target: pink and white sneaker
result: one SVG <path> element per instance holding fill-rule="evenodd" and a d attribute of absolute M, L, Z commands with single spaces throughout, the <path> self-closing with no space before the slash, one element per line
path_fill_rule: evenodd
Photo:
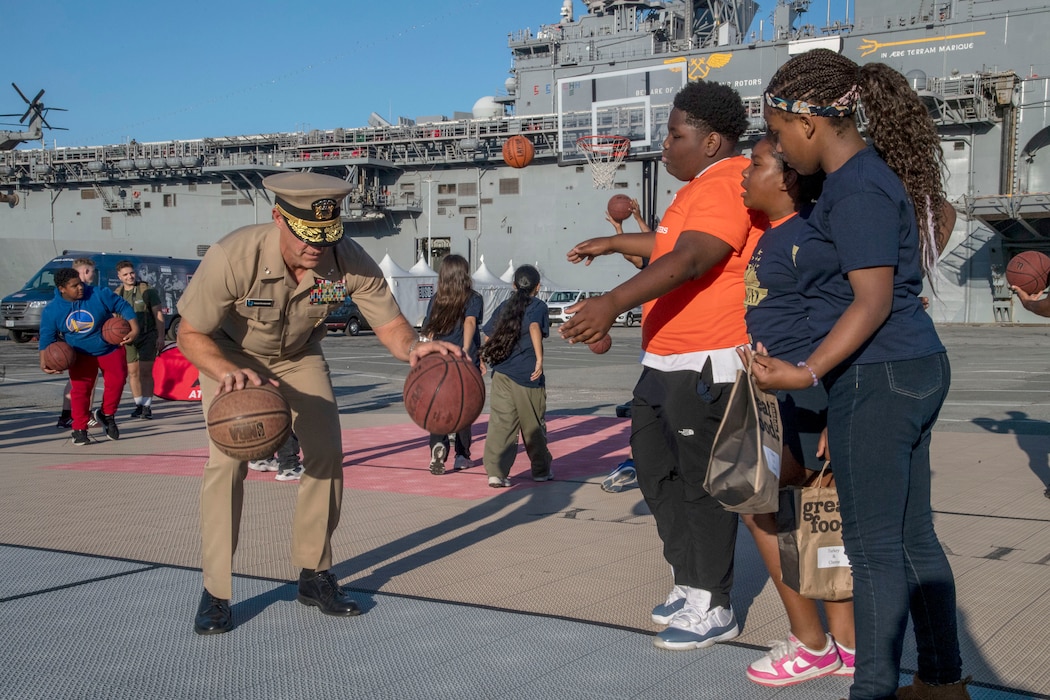
<path fill-rule="evenodd" d="M 842 665 L 834 672 L 834 675 L 854 677 L 855 665 L 855 649 L 850 649 L 836 642 L 837 651 Z"/>
<path fill-rule="evenodd" d="M 842 665 L 836 645 L 830 635 L 826 635 L 826 643 L 823 649 L 816 651 L 807 648 L 794 636 L 790 635 L 787 640 L 779 640 L 771 643 L 771 649 L 766 655 L 749 665 L 746 674 L 749 679 L 757 684 L 774 687 L 791 685 L 835 673 Z"/>

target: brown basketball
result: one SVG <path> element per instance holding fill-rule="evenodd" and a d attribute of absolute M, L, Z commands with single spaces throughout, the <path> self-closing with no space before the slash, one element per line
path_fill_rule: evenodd
<path fill-rule="evenodd" d="M 611 348 L 612 342 L 611 337 L 607 334 L 600 339 L 588 345 L 591 351 L 597 354 L 604 354 Z"/>
<path fill-rule="evenodd" d="M 623 194 L 615 194 L 609 200 L 607 206 L 607 211 L 610 217 L 618 222 L 622 222 L 632 215 L 631 198 Z"/>
<path fill-rule="evenodd" d="M 1031 296 L 1046 289 L 1050 272 L 1050 256 L 1038 251 L 1029 250 L 1015 255 L 1007 264 L 1005 274 L 1008 283 L 1021 289 Z"/>
<path fill-rule="evenodd" d="M 469 358 L 433 353 L 423 356 L 410 371 L 404 384 L 403 397 L 407 413 L 416 424 L 431 434 L 451 434 L 469 427 L 479 416 L 485 401 L 485 386 L 481 373 Z"/>
<path fill-rule="evenodd" d="M 224 392 L 213 399 L 207 413 L 207 426 L 209 437 L 223 453 L 233 458 L 248 461 L 270 458 L 289 436 L 291 431 L 291 411 L 286 401 L 276 388 L 268 384 L 257 386 L 249 384 L 243 389 Z"/>
<path fill-rule="evenodd" d="M 76 358 L 76 351 L 64 341 L 54 341 L 43 350 L 45 365 L 50 369 L 57 371 L 65 371 L 72 365 Z"/>
<path fill-rule="evenodd" d="M 130 331 L 131 327 L 128 321 L 121 317 L 111 317 L 103 324 L 101 333 L 104 340 L 111 345 L 119 345 L 123 339 Z"/>
<path fill-rule="evenodd" d="M 502 151 L 504 161 L 510 166 L 516 168 L 523 168 L 530 164 L 533 159 L 535 151 L 532 142 L 526 137 L 520 134 L 516 134 L 507 139 L 503 146 Z"/>

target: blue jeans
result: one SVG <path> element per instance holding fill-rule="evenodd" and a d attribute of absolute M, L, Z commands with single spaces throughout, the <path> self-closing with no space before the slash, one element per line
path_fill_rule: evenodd
<path fill-rule="evenodd" d="M 878 700 L 894 697 L 898 684 L 902 649 L 909 613 L 914 625 L 918 654 L 918 676 L 928 684 L 956 683 L 962 675 L 957 633 L 955 585 L 951 568 L 937 539 L 932 523 L 929 449 L 932 429 L 951 383 L 948 357 L 942 352 L 921 359 L 851 366 L 829 378 L 828 426 L 830 451 L 840 498 L 844 542 L 854 575 L 854 609 L 857 640 L 856 670 L 850 700 Z"/>

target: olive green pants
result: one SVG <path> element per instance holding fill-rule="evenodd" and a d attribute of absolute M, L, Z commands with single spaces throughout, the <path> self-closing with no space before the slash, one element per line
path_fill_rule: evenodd
<path fill-rule="evenodd" d="M 295 567 L 319 570 L 329 569 L 332 563 L 331 536 L 339 521 L 343 488 L 341 427 L 327 364 L 319 348 L 313 348 L 295 358 L 267 361 L 241 354 L 235 360 L 240 366 L 255 369 L 264 379 L 275 378 L 280 382 L 279 390 L 291 406 L 293 427 L 302 447 L 304 472 L 300 480 L 293 524 L 292 562 Z M 247 463 L 227 456 L 209 441 L 209 457 L 204 469 L 200 508 L 204 586 L 214 596 L 224 599 L 232 598 L 232 566 L 238 540 L 244 493 L 244 480 L 248 472 Z M 216 382 L 202 374 L 200 379 L 205 417 L 217 387 Z"/>
<path fill-rule="evenodd" d="M 488 475 L 507 479 L 516 457 L 519 431 L 522 436 L 526 451 L 530 459 L 532 477 L 539 479 L 546 478 L 550 472 L 552 457 L 548 449 L 545 420 L 546 402 L 546 388 L 521 386 L 505 375 L 497 372 L 492 375 L 490 399 L 490 414 L 484 453 L 484 466 Z"/>

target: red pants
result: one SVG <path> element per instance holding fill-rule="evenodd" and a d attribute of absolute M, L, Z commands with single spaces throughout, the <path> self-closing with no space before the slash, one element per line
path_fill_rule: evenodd
<path fill-rule="evenodd" d="M 86 430 L 89 418 L 90 397 L 92 396 L 99 370 L 102 372 L 104 385 L 102 404 L 103 413 L 107 415 L 115 415 L 127 380 L 128 373 L 124 346 L 120 346 L 105 355 L 97 357 L 78 351 L 74 362 L 68 370 L 71 385 L 70 396 L 74 430 Z"/>

